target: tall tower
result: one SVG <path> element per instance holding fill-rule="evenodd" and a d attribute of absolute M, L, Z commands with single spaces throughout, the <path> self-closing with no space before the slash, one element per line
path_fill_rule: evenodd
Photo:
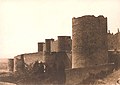
<path fill-rule="evenodd" d="M 43 52 L 43 45 L 46 43 L 42 42 L 38 42 L 38 52 Z"/>
<path fill-rule="evenodd" d="M 58 36 L 58 52 L 70 52 L 71 50 L 71 42 L 70 44 L 71 41 L 71 37 L 69 36 Z"/>
<path fill-rule="evenodd" d="M 8 71 L 13 71 L 14 69 L 14 59 L 8 59 Z"/>
<path fill-rule="evenodd" d="M 108 56 L 107 43 L 107 18 L 105 18 L 102 16 L 100 16 L 96 17 L 92 15 L 88 15 L 86 16 L 79 17 L 77 18 L 73 18 L 72 21 L 72 68 L 86 67 L 98 65 L 107 63 Z"/>
<path fill-rule="evenodd" d="M 45 39 L 45 48 L 43 60 L 47 63 L 51 62 L 51 57 L 52 59 L 51 54 L 51 42 L 55 41 L 53 40 L 55 39 Z"/>

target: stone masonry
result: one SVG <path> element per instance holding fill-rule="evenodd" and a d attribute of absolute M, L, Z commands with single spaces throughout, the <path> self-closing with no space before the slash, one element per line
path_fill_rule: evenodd
<path fill-rule="evenodd" d="M 102 16 L 94 17 L 96 16 L 89 15 L 88 16 L 84 16 L 76 18 L 73 18 L 72 21 L 72 68 L 86 67 L 98 65 L 105 64 L 107 63 L 108 58 L 107 39 L 107 18 L 106 18 Z"/>

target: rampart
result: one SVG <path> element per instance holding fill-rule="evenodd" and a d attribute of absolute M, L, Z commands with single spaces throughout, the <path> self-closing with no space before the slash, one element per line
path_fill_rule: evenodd
<path fill-rule="evenodd" d="M 41 61 L 44 62 L 44 60 L 43 60 L 43 52 L 37 52 L 37 53 L 27 53 L 27 54 L 22 54 L 14 57 L 14 71 L 16 71 L 18 67 L 19 68 L 19 65 L 21 65 L 21 63 L 24 63 L 28 65 L 29 65 L 33 63 L 38 60 L 38 61 Z M 24 60 L 23 61 L 21 61 L 21 57 L 23 57 Z M 20 67 L 21 67 L 21 66 Z"/>

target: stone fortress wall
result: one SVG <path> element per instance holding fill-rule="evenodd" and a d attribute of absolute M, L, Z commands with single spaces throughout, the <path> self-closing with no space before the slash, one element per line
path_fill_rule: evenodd
<path fill-rule="evenodd" d="M 61 64 L 59 63 L 63 62 L 66 68 L 67 70 L 67 68 L 71 68 L 71 55 L 72 57 L 71 52 L 71 37 L 69 36 L 58 36 L 58 40 L 53 41 L 55 40 L 53 39 L 45 39 L 45 43 L 43 42 L 38 42 L 38 52 L 34 53 L 27 53 L 15 56 L 14 59 L 14 71 L 16 71 L 19 64 L 18 62 L 20 61 L 21 63 L 21 60 L 18 60 L 22 57 L 24 58 L 24 62 L 28 65 L 29 65 L 35 62 L 36 61 L 47 63 L 45 64 L 50 66 L 47 66 L 51 68 L 51 69 L 53 68 L 53 64 Z M 67 45 L 67 49 L 66 47 Z"/>
<path fill-rule="evenodd" d="M 70 45 L 71 41 L 71 37 L 69 36 L 58 36 L 58 40 L 56 41 L 50 39 L 45 41 L 45 48 L 47 49 L 44 51 L 44 59 L 45 63 L 49 69 L 53 69 L 55 65 L 60 66 L 62 62 L 64 64 L 66 69 L 71 68 L 72 64 L 71 63 L 71 54 L 70 56 L 71 52 L 71 43 Z M 46 46 L 50 46 L 48 47 L 46 47 Z M 56 46 L 58 47 L 55 47 Z"/>
<path fill-rule="evenodd" d="M 107 33 L 107 18 L 100 16 L 96 17 L 92 15 L 86 15 L 88 16 L 84 16 L 72 19 L 72 40 L 70 36 L 58 36 L 58 38 L 57 40 L 51 39 L 45 39 L 45 42 L 38 42 L 38 52 L 34 53 L 29 53 L 18 55 L 14 57 L 14 71 L 19 70 L 20 66 L 19 67 L 19 63 L 24 62 L 29 65 L 32 63 L 34 63 L 36 61 L 44 62 L 49 69 L 49 71 L 55 70 L 54 69 L 55 64 L 58 67 L 65 66 L 66 72 L 66 78 L 67 84 L 73 84 L 75 83 L 71 81 L 75 81 L 78 82 L 83 80 L 89 77 L 90 76 L 89 73 L 97 74 L 102 71 L 104 71 L 113 70 L 114 66 L 113 65 L 116 61 L 111 61 L 116 55 L 114 50 L 117 49 L 117 51 L 119 51 L 117 54 L 116 60 L 120 60 L 119 59 L 120 55 L 120 32 L 118 31 L 119 32 L 115 34 Z M 10 71 L 13 67 L 11 66 L 13 61 L 9 60 L 10 64 L 9 65 L 10 68 L 9 69 Z M 117 66 L 118 64 L 120 68 L 120 63 L 117 61 Z M 58 68 L 59 70 L 61 69 L 59 68 Z"/>

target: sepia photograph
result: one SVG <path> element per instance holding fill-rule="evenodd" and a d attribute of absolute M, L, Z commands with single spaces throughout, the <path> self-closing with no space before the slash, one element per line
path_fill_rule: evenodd
<path fill-rule="evenodd" d="M 0 85 L 120 85 L 120 0 L 0 0 Z"/>

